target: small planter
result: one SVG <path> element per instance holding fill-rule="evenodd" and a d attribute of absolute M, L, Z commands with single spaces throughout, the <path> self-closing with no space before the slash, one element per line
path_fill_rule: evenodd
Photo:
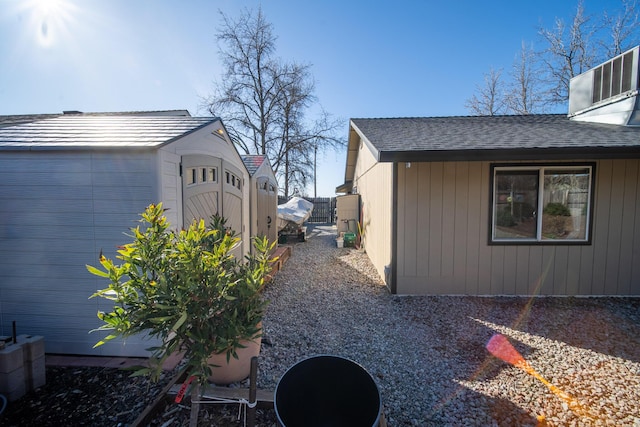
<path fill-rule="evenodd" d="M 216 366 L 212 368 L 212 374 L 209 378 L 209 381 L 217 385 L 226 385 L 243 380 L 249 376 L 250 372 L 250 366 L 252 357 L 258 357 L 261 346 L 261 336 L 252 340 L 241 341 L 242 347 L 237 348 L 236 351 L 238 358 L 230 357 L 228 364 L 226 352 L 211 356 L 208 360 L 209 364 Z"/>

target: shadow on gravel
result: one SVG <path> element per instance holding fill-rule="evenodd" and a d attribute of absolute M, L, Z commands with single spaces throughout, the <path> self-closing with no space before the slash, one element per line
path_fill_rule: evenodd
<path fill-rule="evenodd" d="M 459 379 L 473 377 L 488 357 L 484 347 L 493 332 L 469 318 L 466 312 L 453 312 L 436 298 L 420 297 L 397 297 L 390 294 L 380 278 L 371 276 L 371 271 L 360 271 L 360 266 L 347 263 L 347 259 L 354 257 L 354 248 L 336 248 L 336 229 L 329 224 L 312 224 L 307 227 L 307 242 L 293 244 L 293 252 L 304 251 L 306 243 L 334 250 L 322 275 L 322 280 L 335 286 L 332 293 L 324 295 L 324 304 L 339 300 L 353 301 L 348 315 L 351 320 L 332 318 L 312 310 L 306 310 L 303 302 L 290 309 L 299 311 L 297 325 L 280 325 L 269 336 L 269 347 L 264 355 L 270 358 L 277 350 L 279 366 L 283 370 L 300 360 L 315 354 L 331 354 L 349 358 L 363 365 L 376 381 L 381 392 L 385 414 L 391 426 L 427 426 L 460 425 L 460 421 L 472 425 L 490 425 L 498 420 L 497 426 L 537 425 L 536 417 L 509 400 L 478 393 L 460 384 Z M 475 333 L 461 336 L 456 322 L 465 322 Z M 314 326 L 321 325 L 326 334 L 317 336 L 308 333 Z M 497 372 L 500 368 L 497 363 L 484 370 L 484 375 Z M 350 329 L 334 328 L 336 321 L 353 325 Z M 309 260 L 308 269 L 320 268 L 317 260 Z M 414 317 L 411 301 L 422 307 Z M 425 328 L 429 330 L 422 339 L 420 330 Z M 464 422 L 461 413 L 470 415 Z M 363 288 L 369 288 L 365 295 L 361 293 Z M 404 318 L 410 322 L 399 322 Z"/>
<path fill-rule="evenodd" d="M 277 324 L 269 335 L 274 341 L 264 354 L 275 365 L 271 382 L 299 360 L 315 354 L 333 354 L 349 358 L 363 365 L 373 376 L 380 389 L 390 425 L 399 426 L 482 425 L 540 425 L 536 416 L 559 417 L 558 425 L 577 420 L 538 380 L 490 355 L 484 346 L 495 333 L 504 333 L 520 354 L 544 374 L 552 374 L 559 384 L 581 397 L 593 390 L 581 387 L 579 374 L 592 375 L 599 367 L 598 354 L 614 357 L 636 363 L 640 361 L 640 298 L 563 298 L 408 296 L 390 295 L 380 279 L 370 267 L 360 265 L 361 259 L 355 249 L 335 247 L 336 229 L 329 224 L 310 224 L 307 229 L 307 242 L 294 243 L 293 252 L 305 252 L 308 245 L 327 249 L 327 256 L 304 258 L 306 265 L 289 265 L 295 273 L 283 271 L 285 280 L 296 286 L 280 290 L 292 301 L 289 309 L 295 313 L 296 325 Z M 320 310 L 308 310 L 304 292 L 319 294 L 322 306 L 351 300 L 351 308 L 337 319 Z M 564 374 L 563 351 L 568 350 L 573 357 L 579 349 L 597 353 L 592 359 L 580 360 L 573 373 Z M 605 395 L 590 398 L 593 405 L 609 405 Z M 618 392 L 610 386 L 596 384 L 606 394 Z M 306 278 L 324 285 L 306 289 Z M 290 296 L 298 288 L 305 288 L 297 297 Z M 337 323 L 353 325 L 348 328 L 336 328 Z M 319 328 L 324 334 L 317 336 L 311 333 Z M 573 371 L 573 361 L 565 368 Z"/>
<path fill-rule="evenodd" d="M 478 298 L 477 305 L 479 312 L 469 315 L 483 321 L 481 311 L 499 308 L 504 312 L 503 320 L 498 325 L 540 337 L 551 342 L 557 341 L 573 347 L 584 349 L 634 362 L 640 362 L 640 298 L 602 297 L 593 298 L 557 297 L 517 298 L 503 297 L 501 298 Z M 520 349 L 525 357 L 535 351 L 523 345 Z"/>

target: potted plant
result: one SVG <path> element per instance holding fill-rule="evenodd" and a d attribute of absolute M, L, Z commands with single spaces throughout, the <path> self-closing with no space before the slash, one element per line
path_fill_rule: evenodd
<path fill-rule="evenodd" d="M 118 248 L 117 258 L 122 262 L 118 264 L 100 254 L 100 267 L 86 266 L 90 273 L 108 280 L 107 287 L 96 292 L 91 297 L 106 298 L 114 303 L 111 312 L 98 312 L 98 316 L 104 323 L 97 331 L 109 331 L 108 335 L 97 343 L 96 347 L 115 338 L 145 333 L 159 342 L 158 346 L 150 348 L 151 354 L 149 366 L 138 367 L 136 375 L 148 374 L 157 381 L 165 359 L 176 353 L 183 354 L 185 373 L 190 377 L 196 377 L 204 385 L 219 367 L 220 362 L 209 361 L 211 355 L 223 355 L 223 362 L 231 363 L 238 358 L 238 352 L 247 347 L 247 343 L 261 338 L 261 323 L 266 304 L 262 294 L 265 276 L 269 271 L 269 253 L 273 247 L 266 238 L 253 238 L 254 254 L 238 261 L 231 252 L 240 240 L 226 227 L 224 218 L 214 217 L 210 226 L 206 226 L 204 220 L 194 221 L 187 230 L 171 231 L 161 203 L 149 206 L 141 216 L 142 225 L 131 229 L 133 241 Z M 247 362 L 247 372 L 240 379 L 247 378 L 249 366 Z"/>

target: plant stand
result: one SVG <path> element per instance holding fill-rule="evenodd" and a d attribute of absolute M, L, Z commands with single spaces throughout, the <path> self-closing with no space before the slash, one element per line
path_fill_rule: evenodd
<path fill-rule="evenodd" d="M 200 407 L 201 404 L 239 404 L 244 411 L 244 425 L 247 427 L 255 427 L 257 405 L 267 408 L 273 408 L 274 395 L 272 390 L 257 390 L 257 381 L 258 358 L 254 356 L 251 360 L 251 367 L 249 379 L 249 388 L 234 388 L 211 386 L 207 386 L 203 392 L 198 384 L 192 389 L 191 401 L 190 427 L 197 427 Z"/>

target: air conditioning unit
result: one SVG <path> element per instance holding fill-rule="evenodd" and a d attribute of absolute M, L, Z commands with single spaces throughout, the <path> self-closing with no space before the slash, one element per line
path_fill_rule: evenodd
<path fill-rule="evenodd" d="M 569 117 L 573 120 L 636 126 L 640 125 L 640 108 L 638 96 L 640 69 L 640 45 L 582 74 L 571 79 L 569 95 Z"/>

